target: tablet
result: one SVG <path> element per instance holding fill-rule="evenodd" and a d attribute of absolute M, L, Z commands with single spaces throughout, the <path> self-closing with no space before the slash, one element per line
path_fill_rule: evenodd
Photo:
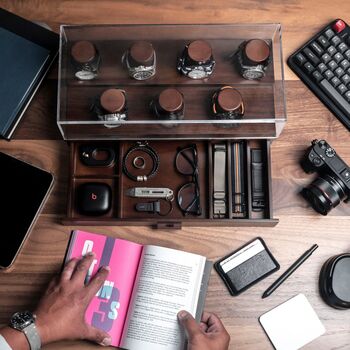
<path fill-rule="evenodd" d="M 11 266 L 36 219 L 53 185 L 53 178 L 52 174 L 48 172 L 1 152 L 0 153 L 0 191 L 1 195 L 0 218 L 0 268 L 7 268 Z"/>
<path fill-rule="evenodd" d="M 58 53 L 59 42 L 59 38 L 58 34 L 0 8 L 0 88 L 0 136 L 7 139 L 10 139 L 16 127 L 43 79 Z"/>

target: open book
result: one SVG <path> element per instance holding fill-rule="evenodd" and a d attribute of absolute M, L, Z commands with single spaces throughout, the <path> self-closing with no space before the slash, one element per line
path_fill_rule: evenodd
<path fill-rule="evenodd" d="M 67 254 L 66 260 L 84 255 L 92 250 L 96 255 L 87 275 L 87 281 L 96 273 L 101 266 L 110 266 L 111 270 L 107 279 L 88 307 L 85 317 L 88 324 L 108 332 L 112 338 L 112 345 L 132 350 L 179 350 L 185 348 L 185 338 L 177 319 L 177 312 L 183 309 L 191 313 L 199 322 L 204 306 L 205 296 L 212 264 L 204 257 L 191 253 L 150 245 L 141 245 L 128 241 L 81 231 L 73 231 Z"/>

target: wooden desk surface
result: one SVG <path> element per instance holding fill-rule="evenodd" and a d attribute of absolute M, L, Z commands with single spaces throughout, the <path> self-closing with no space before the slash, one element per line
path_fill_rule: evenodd
<path fill-rule="evenodd" d="M 313 138 L 325 138 L 350 164 L 350 152 L 349 133 L 340 123 L 299 80 L 285 65 L 288 122 L 281 136 L 272 146 L 273 199 L 275 216 L 281 220 L 275 228 L 186 228 L 177 232 L 158 231 L 142 227 L 86 227 L 90 230 L 143 243 L 157 244 L 205 255 L 214 261 L 258 235 L 263 237 L 280 263 L 282 272 L 300 255 L 314 243 L 318 243 L 320 247 L 308 261 L 269 298 L 262 300 L 260 295 L 280 273 L 274 274 L 237 298 L 231 297 L 216 273 L 212 273 L 205 309 L 216 312 L 222 319 L 231 336 L 231 349 L 248 349 L 259 350 L 272 348 L 258 321 L 260 315 L 298 293 L 305 293 L 327 329 L 326 334 L 305 347 L 305 349 L 350 349 L 350 311 L 339 311 L 331 309 L 320 298 L 318 291 L 318 274 L 323 263 L 329 256 L 350 251 L 349 226 L 350 205 L 342 204 L 327 217 L 322 217 L 309 208 L 297 193 L 303 185 L 311 181 L 311 177 L 305 175 L 298 164 L 298 160 Z M 56 32 L 60 24 L 115 23 L 251 23 L 281 22 L 283 27 L 283 50 L 285 59 L 304 42 L 331 20 L 342 16 L 349 23 L 350 5 L 348 1 L 335 2 L 323 0 L 291 0 L 287 1 L 265 0 L 235 1 L 225 0 L 205 1 L 201 0 L 135 1 L 65 1 L 35 0 L 29 1 L 5 0 L 0 2 L 0 6 L 31 20 L 47 22 Z M 35 227 L 11 271 L 0 274 L 0 323 L 6 323 L 12 312 L 33 307 L 51 277 L 61 266 L 71 227 L 62 226 L 58 221 L 65 213 L 68 164 L 67 145 L 61 139 L 55 124 L 57 68 L 55 68 L 38 92 L 11 142 L 0 141 L 0 149 L 52 171 L 56 177 L 56 186 Z M 45 349 L 93 349 L 94 345 L 76 342 L 49 345 Z"/>

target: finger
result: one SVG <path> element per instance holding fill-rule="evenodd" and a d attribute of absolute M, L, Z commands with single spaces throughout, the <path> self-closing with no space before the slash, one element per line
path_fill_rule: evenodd
<path fill-rule="evenodd" d="M 208 325 L 205 323 L 201 322 L 199 325 L 201 330 L 202 330 L 203 333 L 206 333 L 208 329 Z"/>
<path fill-rule="evenodd" d="M 71 278 L 72 282 L 76 283 L 80 285 L 84 285 L 84 282 L 89 269 L 96 255 L 92 252 L 88 252 L 77 264 L 75 270 L 73 273 Z"/>
<path fill-rule="evenodd" d="M 59 280 L 59 275 L 58 277 L 57 275 L 53 277 L 49 283 L 45 292 L 45 294 L 50 294 L 56 285 L 58 284 Z"/>
<path fill-rule="evenodd" d="M 110 267 L 108 266 L 103 266 L 90 281 L 87 287 L 88 295 L 90 299 L 98 292 L 105 281 L 110 271 Z"/>
<path fill-rule="evenodd" d="M 200 327 L 196 322 L 192 315 L 186 311 L 183 310 L 178 313 L 178 318 L 180 323 L 184 328 L 186 332 L 187 336 L 189 340 L 193 339 L 196 335 L 201 334 L 202 334 Z"/>
<path fill-rule="evenodd" d="M 74 258 L 70 260 L 64 267 L 61 274 L 61 280 L 62 282 L 70 280 L 78 262 L 78 259 Z"/>
<path fill-rule="evenodd" d="M 219 318 L 218 317 L 218 316 L 213 313 L 205 312 L 203 312 L 201 322 L 206 323 L 208 327 L 206 332 L 220 332 L 224 330 L 225 330 L 225 328 L 223 324 Z"/>
<path fill-rule="evenodd" d="M 101 330 L 94 327 L 88 326 L 85 337 L 84 338 L 91 341 L 99 344 L 103 346 L 109 346 L 112 344 L 112 340 L 109 334 Z"/>

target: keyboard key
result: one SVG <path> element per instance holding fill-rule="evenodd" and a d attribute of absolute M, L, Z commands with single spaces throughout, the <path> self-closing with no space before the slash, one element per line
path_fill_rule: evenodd
<path fill-rule="evenodd" d="M 339 44 L 338 49 L 341 53 L 343 53 L 349 49 L 347 45 L 343 42 Z"/>
<path fill-rule="evenodd" d="M 344 53 L 344 55 L 348 60 L 350 60 L 350 49 L 348 50 Z"/>
<path fill-rule="evenodd" d="M 333 71 L 334 70 L 338 67 L 337 63 L 333 60 L 328 63 L 328 67 Z"/>
<path fill-rule="evenodd" d="M 323 63 L 320 63 L 317 67 L 318 71 L 321 73 L 325 72 L 327 70 L 327 66 Z"/>
<path fill-rule="evenodd" d="M 322 74 L 318 71 L 316 69 L 312 74 L 312 75 L 316 82 L 318 82 L 322 80 L 323 78 Z"/>
<path fill-rule="evenodd" d="M 330 55 L 326 53 L 324 54 L 323 54 L 321 58 L 323 59 L 321 60 L 325 63 L 328 63 L 331 59 Z"/>
<path fill-rule="evenodd" d="M 348 74 L 346 74 L 342 76 L 341 79 L 344 84 L 347 85 L 350 83 L 350 75 Z"/>
<path fill-rule="evenodd" d="M 348 91 L 348 90 L 344 84 L 340 84 L 337 88 L 337 90 L 341 93 L 339 94 L 343 94 Z"/>
<path fill-rule="evenodd" d="M 337 77 L 339 78 L 343 75 L 344 75 L 345 72 L 344 71 L 341 67 L 338 67 L 334 72 Z"/>
<path fill-rule="evenodd" d="M 333 77 L 331 80 L 331 84 L 335 87 L 336 87 L 341 84 L 340 80 L 336 77 Z"/>
<path fill-rule="evenodd" d="M 325 49 L 327 49 L 330 44 L 329 43 L 327 39 L 322 35 L 316 40 L 321 44 L 321 46 Z"/>
<path fill-rule="evenodd" d="M 324 52 L 324 51 L 315 41 L 310 44 L 312 45 L 310 45 L 314 52 L 319 56 L 321 56 Z"/>
<path fill-rule="evenodd" d="M 310 74 L 313 72 L 314 68 L 314 67 L 310 62 L 306 62 L 304 65 L 304 69 Z"/>
<path fill-rule="evenodd" d="M 331 70 L 327 70 L 324 74 L 325 77 L 329 80 L 333 78 L 334 76 L 333 72 Z"/>
<path fill-rule="evenodd" d="M 332 56 L 337 53 L 337 52 L 336 48 L 332 45 L 328 47 L 327 51 L 330 56 Z"/>
<path fill-rule="evenodd" d="M 350 91 L 346 92 L 344 96 L 346 100 L 350 103 Z"/>
<path fill-rule="evenodd" d="M 342 95 L 338 94 L 340 93 L 334 89 L 332 85 L 325 79 L 320 82 L 320 85 L 323 90 L 334 102 L 346 115 L 349 119 L 350 117 L 350 104 L 344 99 Z"/>
<path fill-rule="evenodd" d="M 305 56 L 312 64 L 316 66 L 319 62 L 319 60 L 317 56 L 308 48 L 305 48 L 303 51 L 303 52 Z"/>
<path fill-rule="evenodd" d="M 295 57 L 298 64 L 301 66 L 307 61 L 305 57 L 300 53 L 298 53 Z"/>
<path fill-rule="evenodd" d="M 329 29 L 325 31 L 325 36 L 326 36 L 328 40 L 332 38 L 335 34 L 332 29 Z"/>
<path fill-rule="evenodd" d="M 342 61 L 344 58 L 342 54 L 338 52 L 333 56 L 333 60 L 334 60 L 338 63 Z"/>
<path fill-rule="evenodd" d="M 338 20 L 334 23 L 332 27 L 335 32 L 338 33 L 342 32 L 346 27 L 346 25 L 344 21 L 340 19 Z"/>
<path fill-rule="evenodd" d="M 338 37 L 340 36 L 334 36 L 331 40 L 331 42 L 335 47 L 343 41 Z"/>
<path fill-rule="evenodd" d="M 350 67 L 350 63 L 349 61 L 344 59 L 340 64 L 341 67 L 345 70 Z"/>

